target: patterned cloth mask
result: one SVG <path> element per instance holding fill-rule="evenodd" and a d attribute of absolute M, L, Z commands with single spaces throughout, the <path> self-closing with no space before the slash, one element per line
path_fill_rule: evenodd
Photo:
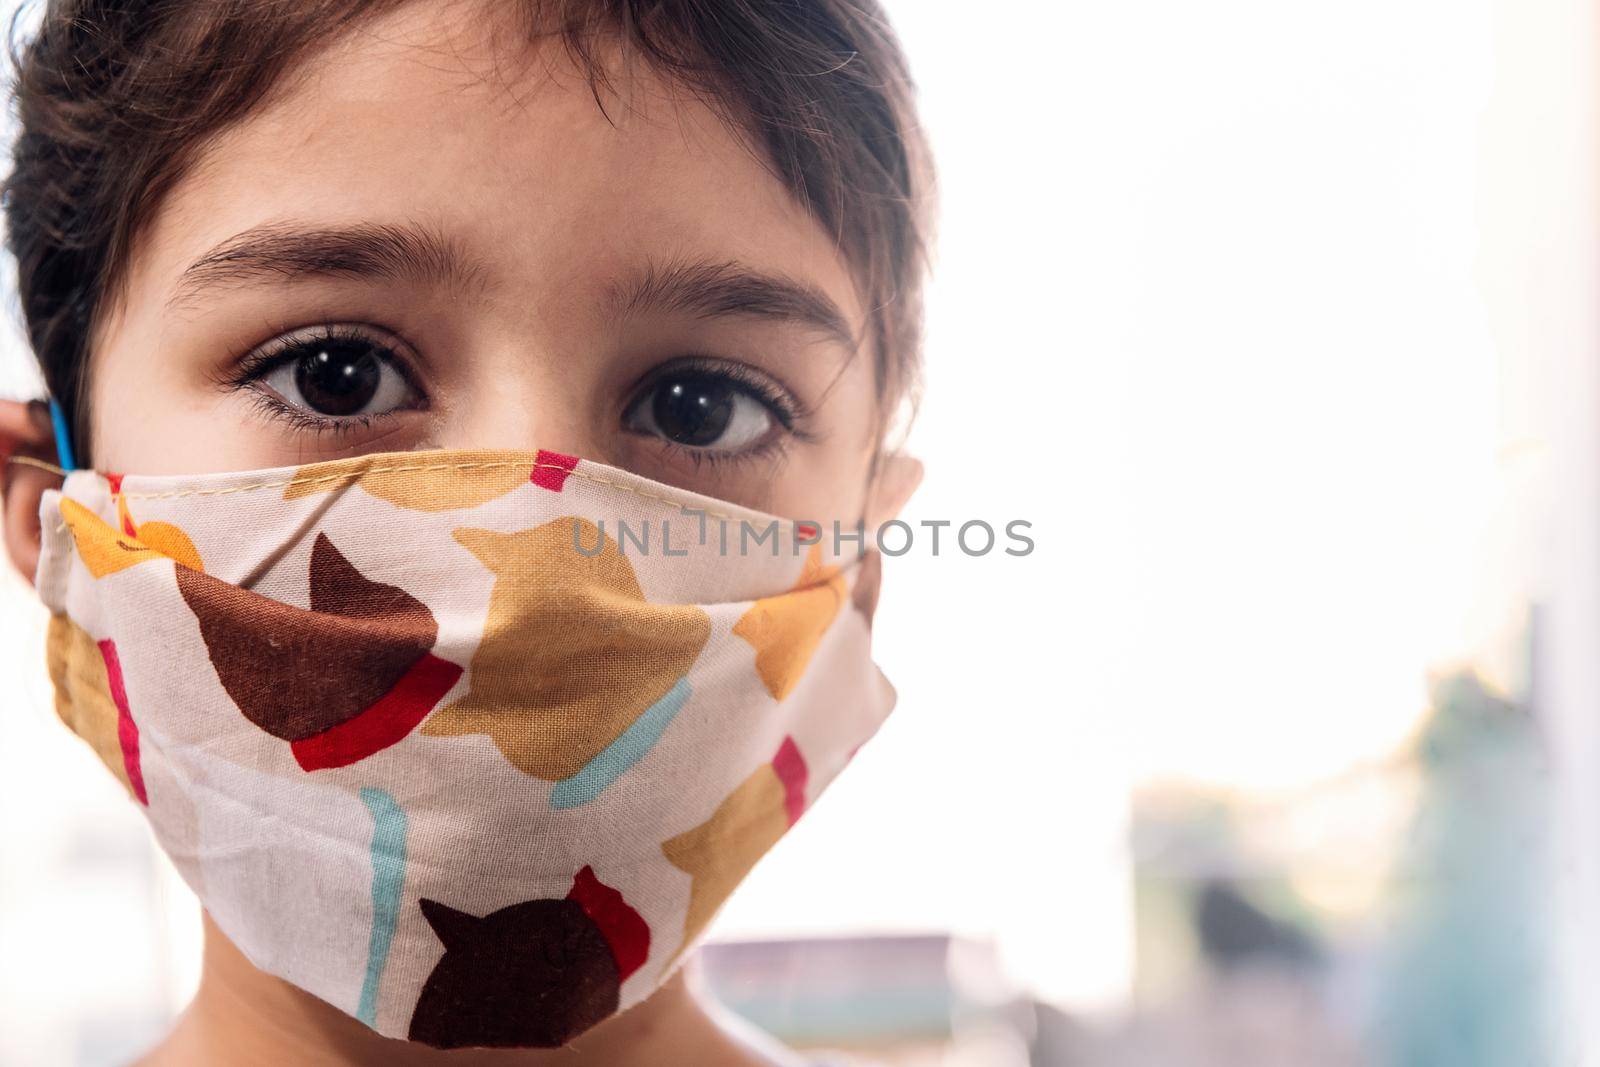
<path fill-rule="evenodd" d="M 220 928 L 254 964 L 331 1003 L 381 1033 L 438 1046 L 557 1046 L 646 997 L 673 974 L 729 894 L 878 728 L 895 699 L 868 650 L 880 557 L 821 531 L 678 490 L 611 468 L 547 451 L 397 452 L 263 471 L 172 478 L 74 471 L 44 497 L 38 591 L 52 613 L 47 649 L 59 716 L 88 742 L 146 812 L 156 837 Z"/>

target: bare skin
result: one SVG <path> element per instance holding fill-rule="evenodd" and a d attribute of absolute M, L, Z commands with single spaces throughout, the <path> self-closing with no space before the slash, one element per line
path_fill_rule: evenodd
<path fill-rule="evenodd" d="M 591 1029 L 565 1048 L 554 1050 L 458 1050 L 444 1052 L 404 1041 L 384 1039 L 340 1011 L 289 984 L 258 972 L 206 917 L 202 986 L 168 1038 L 137 1067 L 227 1063 L 243 1067 L 279 1067 L 286 1063 L 315 1067 L 373 1063 L 405 1067 L 444 1063 L 457 1067 L 524 1067 L 531 1065 L 693 1064 L 708 1067 L 781 1067 L 799 1062 L 776 1045 L 720 1019 L 694 986 L 692 960 L 649 999 Z"/>
<path fill-rule="evenodd" d="M 90 356 L 90 464 L 100 469 L 163 475 L 253 469 L 392 450 L 481 447 L 546 448 L 612 464 L 688 489 L 797 519 L 877 524 L 896 514 L 921 477 L 914 459 L 880 453 L 882 419 L 861 301 L 847 265 L 830 239 L 712 110 L 637 63 L 605 98 L 609 120 L 557 45 L 526 46 L 476 3 L 412 4 L 326 45 L 268 101 L 217 140 L 163 203 L 136 245 L 125 287 L 97 321 Z M 786 1054 L 730 1030 L 683 976 L 559 1050 L 443 1052 L 382 1037 L 321 1001 L 255 968 L 209 921 L 199 994 L 146 1064 L 439 1064 L 773 1065 Z M 278 248 L 347 247 L 350 236 L 432 238 L 434 255 L 415 269 L 378 273 L 289 270 L 185 273 L 220 248 L 276 233 Z M 358 416 L 320 411 L 295 374 L 331 327 L 348 353 L 365 345 L 377 391 Z M 5 543 L 15 565 L 31 579 L 39 553 L 39 497 L 58 477 L 29 466 L 0 467 Z M 673 441 L 656 415 L 659 390 L 725 380 L 720 395 L 733 406 L 729 430 L 707 445 Z M 0 400 L 0 454 L 55 458 L 43 405 Z M 293 341 L 299 356 L 272 366 L 261 359 Z M 442 248 L 459 262 L 441 272 Z"/>

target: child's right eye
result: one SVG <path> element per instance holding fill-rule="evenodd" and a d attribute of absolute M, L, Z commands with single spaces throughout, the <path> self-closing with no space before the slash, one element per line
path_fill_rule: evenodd
<path fill-rule="evenodd" d="M 395 349 L 361 327 L 333 324 L 276 340 L 265 349 L 246 358 L 234 378 L 234 384 L 254 390 L 269 412 L 299 425 L 320 428 L 342 428 L 348 424 L 364 424 L 402 410 L 427 406 Z"/>

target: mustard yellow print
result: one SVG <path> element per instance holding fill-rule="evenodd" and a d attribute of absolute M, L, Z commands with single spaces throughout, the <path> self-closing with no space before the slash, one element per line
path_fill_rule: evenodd
<path fill-rule="evenodd" d="M 193 570 L 204 570 L 200 554 L 187 534 L 175 525 L 160 521 L 153 521 L 135 526 L 127 514 L 125 502 L 119 497 L 119 512 L 126 526 L 137 530 L 134 534 L 120 532 L 77 501 L 63 497 L 60 502 L 61 512 L 87 567 L 97 579 L 151 559 L 171 559 Z"/>
<path fill-rule="evenodd" d="M 690 945 L 745 876 L 803 814 L 808 769 L 792 738 L 786 737 L 771 762 L 761 765 L 718 805 L 708 821 L 661 844 L 665 857 L 692 878 L 683 938 L 673 958 Z"/>
<path fill-rule="evenodd" d="M 588 520 L 567 517 L 512 534 L 462 527 L 452 536 L 496 575 L 481 642 L 470 664 L 470 692 L 426 720 L 421 732 L 434 737 L 486 733 L 512 764 L 529 776 L 557 782 L 575 775 L 672 689 L 690 668 L 710 636 L 710 619 L 700 607 L 647 603 L 631 565 L 616 543 Z M 574 523 L 584 551 L 601 546 L 592 557 L 575 550 Z"/>
<path fill-rule="evenodd" d="M 123 533 L 141 542 L 147 547 L 195 571 L 203 571 L 203 565 L 198 551 L 187 534 L 175 525 L 157 520 L 137 525 L 129 512 L 125 496 L 118 492 L 116 498 L 120 528 Z"/>
<path fill-rule="evenodd" d="M 768 691 L 775 700 L 782 701 L 793 691 L 826 631 L 838 613 L 846 595 L 846 582 L 836 567 L 822 565 L 820 545 L 812 545 L 796 586 L 790 592 L 757 600 L 735 625 L 732 632 L 747 641 L 756 651 L 756 668 Z"/>
<path fill-rule="evenodd" d="M 89 745 L 93 752 L 132 795 L 134 791 L 119 734 L 119 710 L 110 690 L 106 661 L 99 645 L 89 634 L 63 614 L 51 615 L 46 633 L 46 660 L 55 693 L 55 711 L 63 723 Z"/>
<path fill-rule="evenodd" d="M 186 533 L 175 525 L 157 520 L 137 525 L 138 539 L 152 550 L 194 571 L 203 571 L 203 563 L 197 550 Z"/>
<path fill-rule="evenodd" d="M 176 526 L 162 522 L 151 522 L 138 527 L 140 537 L 121 533 L 84 506 L 69 498 L 61 498 L 59 510 L 73 537 L 79 554 L 92 575 L 101 578 L 149 560 L 172 559 L 195 570 L 202 569 L 200 556 L 188 536 Z"/>
<path fill-rule="evenodd" d="M 60 512 L 74 539 L 79 555 L 93 576 L 101 578 L 148 560 L 163 558 L 132 536 L 120 533 L 113 527 L 102 520 L 89 509 L 72 499 L 63 497 L 60 501 Z"/>
<path fill-rule="evenodd" d="M 295 499 L 323 493 L 355 483 L 370 494 L 402 508 L 426 512 L 435 512 L 475 507 L 500 497 L 529 482 L 534 469 L 534 453 L 490 451 L 455 455 L 447 467 L 393 455 L 375 455 L 304 465 L 296 470 L 284 490 L 284 499 Z"/>

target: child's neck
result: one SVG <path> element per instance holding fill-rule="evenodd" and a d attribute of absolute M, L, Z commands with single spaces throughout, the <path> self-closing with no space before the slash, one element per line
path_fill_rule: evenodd
<path fill-rule="evenodd" d="M 570 1046 L 558 1049 L 472 1049 L 444 1051 L 383 1037 L 318 998 L 254 967 L 205 915 L 205 946 L 199 990 L 169 1036 L 138 1063 L 138 1067 L 187 1067 L 225 1063 L 239 1067 L 359 1067 L 389 1067 L 560 1067 L 571 1064 L 587 1067 L 658 1067 L 662 1064 L 690 1063 L 710 1067 L 777 1067 L 785 1061 L 754 1050 L 719 1027 L 691 989 L 683 969 L 642 1003 L 599 1024 Z"/>

